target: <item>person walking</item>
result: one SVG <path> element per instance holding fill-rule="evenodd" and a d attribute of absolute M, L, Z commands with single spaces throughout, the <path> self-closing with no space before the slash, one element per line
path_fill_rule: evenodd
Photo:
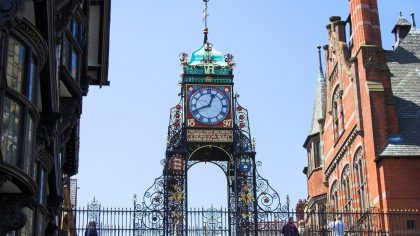
<path fill-rule="evenodd" d="M 90 221 L 87 228 L 85 232 L 85 236 L 98 236 L 98 234 L 96 228 L 96 222 L 92 221 Z"/>
<path fill-rule="evenodd" d="M 293 221 L 293 217 L 289 217 L 288 221 L 282 228 L 282 234 L 285 236 L 299 236 L 298 230 L 296 226 Z"/>
<path fill-rule="evenodd" d="M 345 225 L 343 221 L 342 222 L 342 218 L 340 214 L 339 216 L 338 214 L 337 219 L 334 223 L 334 235 L 337 236 L 344 236 L 344 231 Z"/>

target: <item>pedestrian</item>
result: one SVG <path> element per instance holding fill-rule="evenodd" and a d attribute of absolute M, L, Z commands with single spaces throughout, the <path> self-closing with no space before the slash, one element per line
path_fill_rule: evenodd
<path fill-rule="evenodd" d="M 298 232 L 300 236 L 304 236 L 306 235 L 305 224 L 304 220 L 300 220 L 298 224 Z"/>
<path fill-rule="evenodd" d="M 289 217 L 288 221 L 282 228 L 282 234 L 285 236 L 299 236 L 298 230 L 296 226 L 293 221 L 293 217 Z"/>
<path fill-rule="evenodd" d="M 337 236 L 344 236 L 344 231 L 345 225 L 343 221 L 342 222 L 342 218 L 340 214 L 339 216 L 338 214 L 337 219 L 334 223 L 334 235 Z"/>
<path fill-rule="evenodd" d="M 333 232 L 335 227 L 334 225 L 336 220 L 335 216 L 328 224 L 327 228 L 328 230 L 328 232 Z"/>
<path fill-rule="evenodd" d="M 86 230 L 85 235 L 86 236 L 98 236 L 98 234 L 96 228 L 96 222 L 94 221 L 90 221 Z"/>

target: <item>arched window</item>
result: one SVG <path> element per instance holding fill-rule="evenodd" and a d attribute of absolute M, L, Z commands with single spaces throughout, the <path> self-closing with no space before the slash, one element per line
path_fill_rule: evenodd
<path fill-rule="evenodd" d="M 359 206 L 361 209 L 365 209 L 369 206 L 367 205 L 366 192 L 366 185 L 365 170 L 364 172 L 365 167 L 364 165 L 363 150 L 360 146 L 355 153 L 353 161 L 354 165 L 354 172 L 356 176 L 355 182 L 355 186 L 359 202 Z"/>
<path fill-rule="evenodd" d="M 342 188 L 343 192 L 344 202 L 344 209 L 345 211 L 349 211 L 351 208 L 351 195 L 350 176 L 350 169 L 349 165 L 346 165 L 343 169 L 341 179 Z"/>
<path fill-rule="evenodd" d="M 339 89 L 339 85 L 334 91 L 332 98 L 332 108 L 333 122 L 334 138 L 336 142 L 342 133 L 343 133 L 344 129 L 344 115 L 343 111 L 342 94 L 342 90 Z"/>
<path fill-rule="evenodd" d="M 338 211 L 338 205 L 339 207 L 338 200 L 338 186 L 337 181 L 334 181 L 331 188 L 330 195 L 330 202 L 333 207 L 334 212 L 335 211 Z"/>

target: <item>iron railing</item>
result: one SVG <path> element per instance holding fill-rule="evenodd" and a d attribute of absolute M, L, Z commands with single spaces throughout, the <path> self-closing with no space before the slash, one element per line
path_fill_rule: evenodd
<path fill-rule="evenodd" d="M 258 215 L 258 222 L 249 222 L 247 229 L 236 229 L 230 222 L 230 214 L 235 214 L 225 209 L 220 208 L 200 209 L 195 208 L 190 210 L 185 214 L 188 218 L 187 232 L 180 228 L 177 235 L 208 236 L 257 235 L 269 236 L 274 235 L 282 235 L 282 228 L 286 223 L 288 217 L 293 217 L 296 226 L 301 236 L 331 236 L 336 235 L 334 225 L 340 215 L 344 224 L 343 235 L 362 235 L 385 236 L 401 235 L 408 236 L 420 235 L 420 212 L 416 210 L 403 210 L 388 212 L 384 212 L 374 209 L 370 209 L 366 211 L 336 212 L 311 212 L 305 213 L 285 212 L 264 212 Z M 154 235 L 165 235 L 163 224 L 163 219 L 166 213 L 158 211 L 141 211 L 130 208 L 99 208 L 94 209 L 90 208 L 81 208 L 74 210 L 62 210 L 65 212 L 72 213 L 76 216 L 75 235 L 84 235 L 90 222 L 95 222 L 97 231 L 99 236 Z"/>

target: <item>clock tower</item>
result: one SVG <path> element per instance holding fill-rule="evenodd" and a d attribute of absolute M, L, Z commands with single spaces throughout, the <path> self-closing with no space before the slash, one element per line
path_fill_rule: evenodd
<path fill-rule="evenodd" d="M 238 235 L 257 234 L 258 222 L 272 211 L 287 211 L 286 206 L 281 206 L 279 196 L 259 174 L 256 168 L 259 162 L 255 161 L 254 143 L 251 137 L 247 110 L 240 105 L 234 92 L 233 71 L 235 65 L 232 54 L 223 54 L 214 48 L 208 39 L 207 22 L 204 31 L 204 41 L 201 47 L 192 53 L 191 58 L 185 53 L 180 53 L 180 61 L 183 71 L 181 85 L 180 102 L 171 109 L 167 140 L 166 155 L 163 174 L 145 194 L 144 208 L 158 212 L 163 211 L 163 215 L 153 215 L 154 222 L 163 222 L 163 235 L 186 235 L 191 226 L 188 217 L 188 169 L 200 162 L 213 163 L 223 170 L 226 176 L 228 208 L 228 227 L 229 235 Z M 203 0 L 206 4 L 205 15 L 205 21 L 207 21 L 207 0 Z"/>

